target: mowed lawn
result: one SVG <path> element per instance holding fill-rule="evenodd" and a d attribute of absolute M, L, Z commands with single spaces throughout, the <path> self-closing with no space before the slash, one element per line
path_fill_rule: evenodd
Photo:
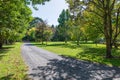
<path fill-rule="evenodd" d="M 63 42 L 48 42 L 47 47 L 46 45 L 42 45 L 38 42 L 35 42 L 31 43 L 39 47 L 55 53 L 61 55 L 71 57 L 82 60 L 86 60 L 98 63 L 110 65 L 108 66 L 115 66 L 120 67 L 120 49 L 113 49 L 112 52 L 113 55 L 117 57 L 113 59 L 106 59 L 105 56 L 105 51 L 106 53 L 105 48 L 105 44 L 99 44 L 97 45 L 92 43 L 88 43 L 86 44 L 82 42 L 80 45 L 81 46 L 78 46 L 74 43 L 76 42 L 69 42 L 66 44 Z"/>
<path fill-rule="evenodd" d="M 2 48 L 4 49 L 0 49 L 0 80 L 27 80 L 25 79 L 26 77 L 26 72 L 27 68 L 24 63 L 21 55 L 21 51 L 20 46 L 23 44 L 21 43 L 17 43 L 13 45 L 6 45 Z"/>

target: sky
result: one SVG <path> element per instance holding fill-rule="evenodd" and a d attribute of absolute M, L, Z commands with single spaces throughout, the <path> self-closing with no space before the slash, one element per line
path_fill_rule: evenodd
<path fill-rule="evenodd" d="M 51 0 L 50 2 L 46 2 L 46 4 L 45 5 L 41 5 L 37 6 L 39 10 L 36 10 L 31 7 L 33 6 L 30 6 L 30 7 L 32 11 L 32 16 L 35 17 L 39 17 L 43 19 L 44 20 L 46 20 L 49 25 L 53 25 L 51 24 L 55 25 L 59 25 L 58 24 L 57 20 L 59 16 L 63 9 L 68 9 L 68 4 L 64 1 L 66 0 Z"/>

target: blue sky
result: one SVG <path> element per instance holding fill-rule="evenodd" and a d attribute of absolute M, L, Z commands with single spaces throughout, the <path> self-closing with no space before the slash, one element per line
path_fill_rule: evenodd
<path fill-rule="evenodd" d="M 63 9 L 67 9 L 68 8 L 68 4 L 66 4 L 65 0 L 51 0 L 51 1 L 46 3 L 46 4 L 42 6 L 43 5 L 39 5 L 38 8 L 40 10 L 35 10 L 30 6 L 31 9 L 33 13 L 32 14 L 33 17 L 38 17 L 42 18 L 42 19 L 47 21 L 49 25 L 53 25 L 51 24 L 57 25 L 58 24 L 57 20 L 59 16 Z"/>

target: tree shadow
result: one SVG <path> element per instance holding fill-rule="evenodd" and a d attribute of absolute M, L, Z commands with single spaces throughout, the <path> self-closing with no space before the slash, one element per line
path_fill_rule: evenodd
<path fill-rule="evenodd" d="M 63 43 L 65 44 L 50 44 L 46 46 L 56 46 L 57 47 L 58 46 L 63 48 L 67 48 L 74 49 L 81 47 L 79 45 L 75 45 L 67 44 Z"/>
<path fill-rule="evenodd" d="M 48 47 L 52 46 L 57 47 L 69 48 L 74 49 L 81 47 L 80 46 L 75 44 L 71 45 L 72 44 L 59 43 L 46 44 L 48 45 L 45 44 L 35 43 L 32 45 L 35 45 L 41 47 Z M 31 42 L 31 44 L 32 44 L 32 43 Z"/>
<path fill-rule="evenodd" d="M 41 80 L 113 80 L 115 78 L 120 78 L 120 68 L 114 67 L 109 67 L 104 65 L 96 64 L 91 62 L 79 60 L 73 59 L 74 58 L 63 57 L 63 59 L 61 60 L 55 59 L 49 60 L 49 61 L 46 66 L 35 66 L 37 67 L 32 69 L 33 72 L 28 75 L 32 78 L 39 78 Z"/>
<path fill-rule="evenodd" d="M 113 48 L 112 51 L 113 54 L 111 54 L 115 57 L 111 59 L 106 59 L 105 57 L 106 49 L 103 47 L 99 48 L 101 47 L 95 47 L 93 48 L 89 47 L 85 46 L 87 47 L 82 47 L 83 51 L 77 54 L 76 57 L 82 59 L 84 59 L 90 61 L 98 62 L 104 64 L 108 64 L 112 66 L 119 66 L 120 62 L 120 55 L 117 54 L 119 54 L 118 50 Z"/>
<path fill-rule="evenodd" d="M 13 77 L 15 75 L 12 74 L 10 74 L 6 76 L 0 78 L 0 80 L 12 80 L 10 79 L 15 80 Z"/>
<path fill-rule="evenodd" d="M 84 55 L 85 53 L 85 55 L 88 54 L 94 55 L 103 56 L 105 53 L 105 48 L 95 48 L 89 47 L 85 46 L 87 47 L 82 47 L 83 51 L 83 52 L 77 54 L 78 56 L 82 54 Z"/>
<path fill-rule="evenodd" d="M 52 46 L 55 47 L 59 47 L 66 48 L 75 49 L 83 47 L 87 47 L 87 44 L 94 44 L 92 42 L 84 43 L 86 42 L 81 42 L 80 45 L 77 45 L 77 43 L 73 41 L 69 43 L 63 43 L 65 42 L 61 43 L 52 43 L 45 45 L 47 44 L 36 43 L 32 43 L 30 44 L 35 45 L 41 47 L 48 47 Z M 85 44 L 85 45 L 84 46 L 84 44 Z M 96 44 L 95 43 L 95 45 L 96 45 Z"/>
<path fill-rule="evenodd" d="M 80 40 L 79 45 L 84 44 L 95 44 L 93 42 L 89 42 L 81 41 Z M 72 41 L 69 43 L 76 44 L 77 44 L 77 41 Z"/>
<path fill-rule="evenodd" d="M 0 50 L 0 58 L 1 60 L 3 56 L 6 56 L 6 54 L 11 48 L 15 48 L 10 46 L 6 46 L 1 49 Z"/>
<path fill-rule="evenodd" d="M 39 45 L 41 44 L 37 44 L 27 43 L 23 45 L 30 46 Z"/>
<path fill-rule="evenodd" d="M 9 75 L 1 77 L 0 80 L 30 80 L 32 79 L 29 79 L 26 75 L 22 78 L 24 79 L 19 79 L 22 77 L 19 78 L 14 76 L 16 75 L 12 74 L 9 74 Z"/>
<path fill-rule="evenodd" d="M 9 46 L 4 46 L 6 47 L 2 47 L 2 49 L 0 49 L 1 50 L 10 49 L 15 47 Z"/>
<path fill-rule="evenodd" d="M 39 45 L 43 46 L 41 45 L 45 46 L 43 45 L 48 46 L 62 46 L 66 44 L 64 43 L 58 43 L 46 44 L 48 45 L 39 43 L 33 43 L 33 45 Z"/>

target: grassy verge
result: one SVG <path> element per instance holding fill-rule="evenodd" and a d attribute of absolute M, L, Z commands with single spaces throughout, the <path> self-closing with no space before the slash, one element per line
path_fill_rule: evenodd
<path fill-rule="evenodd" d="M 83 60 L 86 60 L 99 63 L 106 64 L 110 66 L 116 66 L 120 67 L 120 58 L 107 59 L 103 56 L 105 56 L 105 45 L 103 44 L 98 44 L 96 47 L 96 44 L 88 43 L 90 44 L 82 44 L 81 42 L 80 46 L 78 46 L 74 43 L 73 42 L 69 42 L 69 43 L 65 45 L 64 42 L 49 42 L 47 46 L 46 45 L 42 45 L 37 42 L 33 42 L 33 44 L 44 49 L 48 50 L 57 54 L 67 56 L 72 57 Z M 113 49 L 112 52 L 114 56 L 120 56 L 120 50 Z"/>
<path fill-rule="evenodd" d="M 21 53 L 20 49 L 21 51 L 20 47 L 22 44 L 23 43 L 17 43 L 13 45 L 6 45 L 3 47 L 4 48 L 0 50 L 0 80 L 25 80 L 26 74 L 26 69 L 27 69 L 23 61 L 20 53 Z"/>

